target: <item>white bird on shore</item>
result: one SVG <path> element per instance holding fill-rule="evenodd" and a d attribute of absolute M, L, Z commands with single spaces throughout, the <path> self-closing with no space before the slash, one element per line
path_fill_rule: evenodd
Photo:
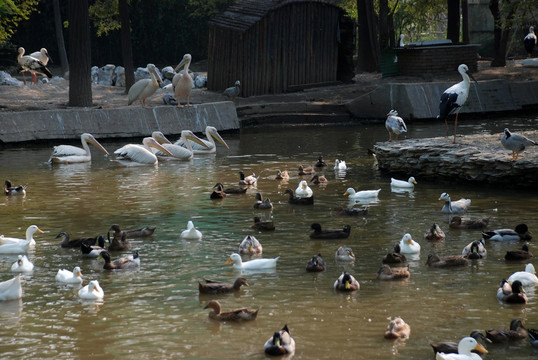
<path fill-rule="evenodd" d="M 189 66 L 193 57 L 189 54 L 185 54 L 182 59 L 180 63 L 176 66 L 175 71 L 178 72 L 184 65 L 183 74 L 178 73 L 173 77 L 172 82 L 174 90 L 175 98 L 177 102 L 177 107 L 182 109 L 183 105 L 180 104 L 180 99 L 185 97 L 187 100 L 186 106 L 191 106 L 190 101 L 190 96 L 194 82 L 193 79 L 189 73 Z"/>
<path fill-rule="evenodd" d="M 534 32 L 534 27 L 530 25 L 529 29 L 529 33 L 524 37 L 524 46 L 527 52 L 528 59 L 529 58 L 531 58 L 534 47 L 538 42 L 538 40 Z"/>
<path fill-rule="evenodd" d="M 156 131 L 152 133 L 152 137 L 160 144 L 171 153 L 173 154 L 173 159 L 184 160 L 189 160 L 193 158 L 194 153 L 191 145 L 191 141 L 202 146 L 207 148 L 207 145 L 203 141 L 195 135 L 189 130 L 182 130 L 180 139 L 184 146 L 173 144 L 168 140 L 162 132 Z M 162 157 L 166 159 L 172 158 L 159 151 L 155 149 L 153 152 L 159 157 Z"/>
<path fill-rule="evenodd" d="M 518 159 L 519 153 L 524 151 L 527 146 L 534 146 L 538 145 L 538 143 L 534 141 L 529 139 L 521 134 L 511 133 L 508 128 L 504 128 L 504 134 L 501 139 L 501 142 L 504 148 L 512 151 L 512 157 L 511 161 L 514 161 Z"/>
<path fill-rule="evenodd" d="M 18 47 L 18 54 L 17 61 L 22 69 L 21 74 L 22 72 L 24 84 L 27 84 L 24 76 L 24 72 L 29 71 L 32 75 L 32 80 L 36 85 L 37 81 L 36 74 L 41 74 L 45 75 L 49 78 L 52 78 L 52 74 L 48 68 L 38 59 L 32 56 L 28 55 L 24 55 L 25 51 L 24 47 Z"/>
<path fill-rule="evenodd" d="M 154 64 L 147 64 L 147 69 L 149 73 L 151 78 L 147 79 L 142 79 L 138 81 L 132 85 L 128 92 L 128 105 L 130 105 L 139 99 L 144 109 L 146 106 L 146 99 L 152 96 L 159 88 L 163 83 L 162 79 L 158 73 Z"/>
<path fill-rule="evenodd" d="M 45 66 L 47 65 L 49 61 L 53 63 L 52 59 L 50 57 L 46 48 L 42 48 L 38 51 L 34 52 L 30 54 L 30 56 L 35 58 L 42 62 Z M 32 73 L 32 80 L 35 84 L 37 81 L 36 74 Z"/>
<path fill-rule="evenodd" d="M 105 153 L 108 157 L 110 155 L 106 149 L 89 133 L 82 133 L 81 138 L 82 148 L 69 145 L 62 145 L 54 146 L 53 151 L 49 160 L 50 163 L 60 163 L 64 164 L 88 162 L 91 161 L 91 153 L 88 144 L 89 143 L 93 145 L 98 149 Z"/>
<path fill-rule="evenodd" d="M 395 110 L 389 110 L 391 111 L 387 114 L 387 118 L 385 122 L 385 126 L 389 134 L 389 142 L 393 141 L 392 140 L 392 134 L 395 134 L 395 141 L 398 140 L 398 136 L 403 132 L 407 132 L 407 128 L 405 123 L 403 119 L 398 116 L 398 112 Z"/>
<path fill-rule="evenodd" d="M 116 157 L 115 161 L 120 164 L 125 166 L 142 165 L 152 165 L 158 163 L 158 157 L 152 152 L 150 148 L 154 148 L 170 156 L 174 156 L 172 153 L 161 145 L 154 139 L 150 137 L 147 137 L 142 140 L 143 145 L 135 144 L 128 144 L 116 150 L 114 153 Z"/>
<path fill-rule="evenodd" d="M 200 139 L 205 145 L 205 147 L 195 142 L 191 142 L 190 144 L 193 150 L 192 150 L 194 154 L 208 154 L 216 152 L 216 146 L 215 139 L 223 145 L 229 150 L 230 148 L 218 132 L 216 128 L 212 126 L 206 126 L 205 131 L 206 139 Z M 186 147 L 182 138 L 179 138 L 174 144 Z"/>

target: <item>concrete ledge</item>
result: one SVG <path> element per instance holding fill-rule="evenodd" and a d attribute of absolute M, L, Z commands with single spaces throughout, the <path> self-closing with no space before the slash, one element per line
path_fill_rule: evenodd
<path fill-rule="evenodd" d="M 78 139 L 81 133 L 88 132 L 98 138 L 139 137 L 148 136 L 154 131 L 160 130 L 165 134 L 175 135 L 188 128 L 194 132 L 204 132 L 207 125 L 215 126 L 219 130 L 234 130 L 239 129 L 239 122 L 235 106 L 232 102 L 216 102 L 197 105 L 180 109 L 174 106 L 158 106 L 151 109 L 137 108 L 103 109 L 75 109 L 0 113 L 0 141 L 6 143 L 23 142 L 27 141 L 65 139 Z"/>

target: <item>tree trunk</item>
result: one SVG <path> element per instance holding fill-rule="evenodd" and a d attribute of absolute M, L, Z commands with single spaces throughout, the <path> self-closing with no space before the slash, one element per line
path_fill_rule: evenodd
<path fill-rule="evenodd" d="M 506 66 L 506 55 L 508 42 L 511 34 L 511 27 L 507 25 L 507 26 L 503 28 L 502 23 L 501 12 L 499 4 L 499 0 L 490 0 L 489 7 L 494 19 L 494 59 L 489 66 L 494 67 L 502 67 Z M 507 20 L 506 24 L 510 24 L 514 14 L 514 7 L 512 7 L 509 0 L 503 0 L 507 3 L 508 9 Z"/>
<path fill-rule="evenodd" d="M 91 57 L 90 34 L 89 13 L 88 0 L 69 0 L 68 5 L 69 35 L 69 46 L 70 50 L 69 59 L 70 66 L 69 87 L 69 106 L 78 107 L 88 107 L 92 105 L 91 70 Z"/>
<path fill-rule="evenodd" d="M 469 44 L 470 42 L 469 23 L 468 4 L 468 0 L 462 0 L 461 4 L 462 22 L 462 40 L 463 44 Z"/>
<path fill-rule="evenodd" d="M 132 53 L 131 35 L 129 13 L 129 9 L 128 5 L 127 0 L 118 0 L 118 4 L 121 26 L 121 42 L 123 65 L 125 69 L 125 88 L 126 94 L 135 81 L 133 60 Z"/>
<path fill-rule="evenodd" d="M 63 28 L 59 3 L 59 0 L 53 0 L 54 21 L 55 25 L 55 30 L 58 49 L 62 73 L 64 75 L 69 71 L 69 67 L 63 34 Z"/>
<path fill-rule="evenodd" d="M 379 41 L 380 49 L 382 50 L 386 49 L 390 47 L 390 32 L 388 20 L 389 10 L 388 4 L 388 0 L 379 0 Z"/>
<path fill-rule="evenodd" d="M 376 18 L 373 4 L 373 0 L 357 0 L 359 31 L 358 38 L 358 67 L 360 71 L 373 72 L 379 71 L 380 67 L 380 49 L 377 37 L 378 33 L 376 25 Z"/>
<path fill-rule="evenodd" d="M 460 35 L 460 5 L 459 0 L 447 0 L 447 39 L 451 40 L 453 44 L 458 44 Z"/>

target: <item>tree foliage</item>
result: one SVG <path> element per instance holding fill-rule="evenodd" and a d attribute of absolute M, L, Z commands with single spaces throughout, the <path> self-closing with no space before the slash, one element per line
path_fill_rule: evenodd
<path fill-rule="evenodd" d="M 89 16 L 96 30 L 96 35 L 99 37 L 107 35 L 112 31 L 118 30 L 121 28 L 121 24 L 119 18 L 118 0 L 96 0 L 89 8 Z"/>
<path fill-rule="evenodd" d="M 0 0 L 0 44 L 4 43 L 7 40 L 14 34 L 20 22 L 28 19 L 30 15 L 37 7 L 39 0 Z"/>

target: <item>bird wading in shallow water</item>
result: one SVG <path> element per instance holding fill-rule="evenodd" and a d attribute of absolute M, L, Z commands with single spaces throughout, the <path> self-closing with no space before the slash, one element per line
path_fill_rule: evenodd
<path fill-rule="evenodd" d="M 504 134 L 501 139 L 501 142 L 504 148 L 512 151 L 512 157 L 511 161 L 514 161 L 518 159 L 519 153 L 524 151 L 527 146 L 534 146 L 538 145 L 538 143 L 522 135 L 510 132 L 508 128 L 504 128 Z"/>

